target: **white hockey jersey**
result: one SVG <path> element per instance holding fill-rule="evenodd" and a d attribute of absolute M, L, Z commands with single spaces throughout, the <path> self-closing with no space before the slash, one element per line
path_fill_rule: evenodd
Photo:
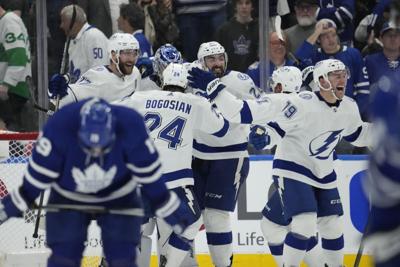
<path fill-rule="evenodd" d="M 216 138 L 216 137 L 200 131 L 196 132 L 195 138 L 194 149 L 193 153 L 195 157 L 208 160 L 214 160 L 244 157 L 248 156 L 247 148 L 248 142 L 249 127 L 250 126 L 236 123 L 230 123 L 228 133 L 222 138 Z M 220 80 L 226 85 L 226 89 L 236 97 L 239 99 L 256 99 L 260 97 L 261 92 L 254 84 L 251 78 L 246 74 L 235 71 L 229 71 Z M 193 94 L 204 94 L 204 91 L 198 89 L 192 88 Z"/>
<path fill-rule="evenodd" d="M 90 69 L 97 66 L 109 64 L 108 47 L 108 40 L 106 36 L 98 29 L 93 26 L 86 23 L 81 29 L 78 33 L 76 37 L 70 41 L 70 45 L 68 51 L 69 58 L 68 67 L 68 73 L 70 74 L 71 80 L 74 84 L 81 76 L 84 73 Z"/>
<path fill-rule="evenodd" d="M 136 92 L 131 96 L 113 104 L 122 105 L 133 108 L 143 114 L 145 122 L 150 132 L 159 153 L 163 165 L 164 175 L 168 189 L 187 185 L 194 185 L 193 175 L 191 167 L 193 144 L 193 136 L 195 131 L 200 130 L 218 138 L 225 135 L 229 127 L 228 123 L 212 106 L 205 98 L 186 93 L 163 91 L 149 91 L 145 92 Z"/>
<path fill-rule="evenodd" d="M 74 84 L 69 84 L 68 95 L 64 97 L 60 100 L 60 107 L 72 102 L 76 102 L 89 97 L 99 97 L 104 99 L 109 102 L 122 99 L 123 98 L 130 95 L 140 87 L 141 80 L 141 76 L 138 69 L 135 66 L 131 75 L 126 75 L 121 78 L 116 75 L 106 66 L 99 66 L 93 68 L 88 71 Z"/>
<path fill-rule="evenodd" d="M 276 94 L 268 95 L 257 101 L 239 101 L 224 90 L 215 98 L 215 102 L 225 118 L 231 121 L 264 125 L 268 122 L 282 139 L 278 145 L 273 162 L 273 175 L 281 176 L 303 182 L 319 188 L 329 189 L 336 187 L 336 175 L 333 164 L 334 156 L 334 150 L 339 141 L 343 138 L 356 146 L 370 146 L 372 142 L 371 124 L 362 122 L 356 102 L 345 95 L 342 101 L 332 105 L 325 102 L 318 92 L 304 92 L 288 95 Z"/>

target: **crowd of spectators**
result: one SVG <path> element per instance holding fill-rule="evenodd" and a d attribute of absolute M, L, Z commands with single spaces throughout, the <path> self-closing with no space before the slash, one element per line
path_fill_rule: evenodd
<path fill-rule="evenodd" d="M 67 38 L 71 39 L 68 54 L 67 70 L 72 76 L 74 82 L 86 70 L 96 65 L 107 64 L 108 59 L 106 44 L 108 38 L 117 31 L 132 33 L 139 42 L 142 57 L 151 57 L 156 49 L 166 43 L 171 43 L 179 49 L 186 61 L 196 60 L 199 45 L 204 42 L 215 40 L 219 42 L 225 47 L 228 57 L 228 69 L 247 73 L 253 78 L 256 85 L 260 86 L 259 53 L 259 41 L 258 0 L 217 0 L 213 1 L 189 0 L 47 0 L 48 52 L 49 76 L 60 71 L 63 53 Z M 269 45 L 266 49 L 270 59 L 269 77 L 277 67 L 288 65 L 303 69 L 323 59 L 334 58 L 342 60 L 349 69 L 350 77 L 346 89 L 346 95 L 354 99 L 359 106 L 363 119 L 368 119 L 369 97 L 384 74 L 399 75 L 400 31 L 387 23 L 391 0 L 276 0 L 269 1 L 271 18 L 282 16 L 282 29 L 277 29 L 275 23 L 270 23 Z M 27 116 L 32 116 L 36 113 L 33 109 L 28 95 L 35 97 L 33 91 L 15 96 L 14 87 L 19 87 L 6 78 L 8 70 L 15 67 L 8 61 L 8 68 L 1 77 L 0 97 L 1 95 L 0 123 L 10 130 L 21 131 L 37 130 L 30 119 L 28 124 L 22 122 L 21 115 L 29 111 Z M 1 0 L 0 4 L 5 13 L 11 11 L 27 25 L 31 25 L 35 12 L 35 0 Z M 26 50 L 27 60 L 22 67 L 31 68 L 30 63 L 35 61 L 35 28 L 30 26 L 20 48 Z M 81 62 L 74 62 L 71 58 L 77 52 L 84 54 L 96 53 L 96 60 L 88 61 L 82 55 Z M 1 36 L 1 46 L 5 49 L 0 52 L 0 58 L 9 58 L 7 36 Z M 20 75 L 25 75 L 21 81 L 25 81 L 27 76 L 32 76 L 29 70 Z M 38 70 L 32 65 L 33 74 Z M 0 29 L 4 19 L 0 18 Z M 75 23 L 70 27 L 71 19 Z"/>

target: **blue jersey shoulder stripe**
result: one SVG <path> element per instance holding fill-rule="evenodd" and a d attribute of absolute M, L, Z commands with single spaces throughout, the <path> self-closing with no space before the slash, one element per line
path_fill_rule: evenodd
<path fill-rule="evenodd" d="M 243 106 L 241 110 L 240 111 L 241 119 L 241 123 L 249 124 L 253 121 L 253 117 L 252 116 L 251 111 L 247 102 L 245 101 L 243 101 Z"/>
<path fill-rule="evenodd" d="M 281 128 L 277 122 L 269 122 L 267 125 L 274 129 L 282 138 L 285 136 L 286 132 Z"/>

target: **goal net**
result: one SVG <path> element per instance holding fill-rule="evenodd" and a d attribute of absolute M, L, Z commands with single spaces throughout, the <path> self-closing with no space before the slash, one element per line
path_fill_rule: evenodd
<path fill-rule="evenodd" d="M 37 211 L 33 210 L 28 210 L 24 213 L 23 218 L 11 218 L 0 226 L 0 267 L 15 266 L 21 267 L 46 266 L 46 260 L 51 251 L 46 246 L 46 238 L 44 226 L 45 218 L 45 213 L 42 212 L 40 225 L 37 238 L 33 238 L 35 223 L 37 215 Z M 0 199 L 4 198 L 9 192 L 22 184 L 23 175 L 36 140 L 38 136 L 37 132 L 25 133 L 16 133 L 4 131 L 0 131 Z M 100 256 L 102 252 L 101 243 L 98 227 L 92 224 L 89 229 L 89 235 L 86 244 L 85 256 L 81 266 L 92 267 L 98 267 L 100 262 Z"/>

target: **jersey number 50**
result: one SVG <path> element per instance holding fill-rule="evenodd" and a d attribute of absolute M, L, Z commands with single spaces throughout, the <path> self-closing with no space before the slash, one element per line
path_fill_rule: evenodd
<path fill-rule="evenodd" d="M 167 142 L 168 142 L 168 148 L 176 149 L 178 145 L 182 144 L 182 137 L 181 137 L 184 127 L 186 123 L 186 119 L 178 116 L 176 117 L 158 132 L 158 138 Z M 151 132 L 152 132 L 160 127 L 162 122 L 162 116 L 158 113 L 154 112 L 149 112 L 144 115 L 145 124 Z"/>

